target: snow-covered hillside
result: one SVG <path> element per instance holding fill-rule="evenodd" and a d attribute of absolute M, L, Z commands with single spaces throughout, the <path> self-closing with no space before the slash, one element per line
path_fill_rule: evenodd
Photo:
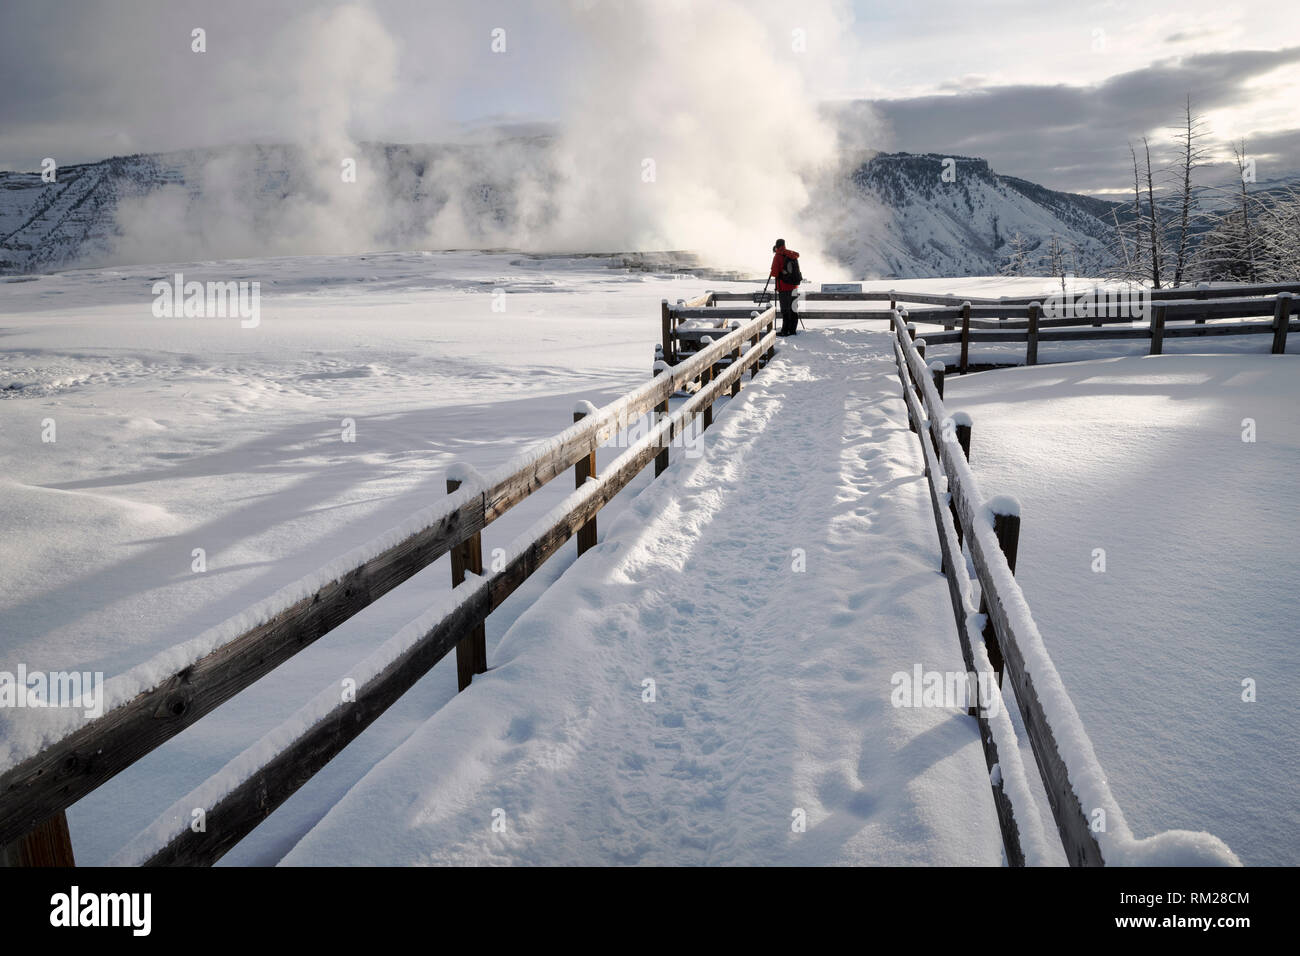
<path fill-rule="evenodd" d="M 331 230 L 307 228 L 324 192 L 337 187 L 338 174 L 307 161 L 302 150 L 284 146 L 257 146 L 127 157 L 59 169 L 56 183 L 45 183 L 37 173 L 0 173 L 0 274 L 49 271 L 77 264 L 101 265 L 156 261 L 163 257 L 208 259 L 273 254 L 344 253 L 373 248 L 528 248 L 555 213 L 551 139 L 535 134 L 489 145 L 436 146 L 372 145 L 361 147 L 358 156 L 364 172 L 354 216 L 371 224 L 345 240 Z M 1027 249 L 1040 251 L 1053 236 L 1077 257 L 1071 266 L 1082 275 L 1103 261 L 1109 203 L 1051 190 L 991 171 L 983 160 L 957 157 L 953 182 L 942 180 L 944 156 L 882 153 L 858 165 L 846 157 L 842 168 L 815 186 L 811 208 L 793 216 L 789 231 L 825 238 L 836 265 L 855 277 L 900 277 L 996 274 L 1009 255 L 1009 241 L 1019 233 Z"/>
<path fill-rule="evenodd" d="M 826 191 L 817 206 L 830 222 L 831 251 L 858 277 L 910 277 L 996 274 L 1010 256 L 1012 239 L 1018 235 L 1028 250 L 1039 256 L 1053 235 L 1072 259 L 1069 268 L 1083 275 L 1095 271 L 1106 259 L 1106 243 L 1113 228 L 1100 218 L 1109 215 L 1110 203 L 1078 195 L 1054 191 L 1014 177 L 998 175 L 980 158 L 901 154 L 879 154 L 857 168 L 849 181 Z"/>

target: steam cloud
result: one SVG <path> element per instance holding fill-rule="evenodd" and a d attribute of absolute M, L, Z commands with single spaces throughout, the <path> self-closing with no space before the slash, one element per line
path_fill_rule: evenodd
<path fill-rule="evenodd" d="M 363 251 L 385 248 L 507 247 L 537 252 L 691 250 L 715 266 L 756 270 L 778 234 L 813 259 L 821 257 L 813 191 L 835 180 L 842 162 L 861 158 L 845 152 L 840 132 L 817 103 L 810 83 L 852 61 L 845 2 L 812 0 L 795 9 L 785 0 L 651 0 L 608 2 L 530 3 L 529 8 L 546 22 L 545 36 L 567 38 L 556 48 L 552 81 L 560 112 L 548 135 L 505 135 L 460 146 L 383 148 L 358 141 L 357 130 L 400 89 L 403 58 L 420 50 L 368 5 L 339 6 L 292 21 L 270 41 L 268 70 L 293 79 L 275 120 L 280 147 L 207 151 L 190 155 L 184 185 L 169 186 L 119 201 L 117 258 L 138 261 Z M 463 55 L 434 63 L 449 94 L 477 83 L 493 63 Z M 507 32 L 504 56 L 535 39 L 525 25 Z M 339 167 L 344 156 L 357 159 L 357 182 L 343 182 Z M 446 122 L 444 99 L 437 97 L 416 108 Z M 440 3 L 439 15 L 455 18 L 464 6 Z M 857 135 L 873 124 L 858 113 Z M 479 35 L 485 51 L 491 39 L 486 29 Z M 796 51 L 796 30 L 808 46 Z"/>

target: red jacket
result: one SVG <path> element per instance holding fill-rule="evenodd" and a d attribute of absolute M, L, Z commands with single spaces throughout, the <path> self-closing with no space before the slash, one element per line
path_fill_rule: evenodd
<path fill-rule="evenodd" d="M 781 248 L 776 251 L 771 265 L 770 276 L 774 278 L 779 276 L 787 257 L 796 259 L 800 256 L 798 252 L 785 248 Z M 776 287 L 778 292 L 795 291 L 798 287 L 777 278 Z"/>

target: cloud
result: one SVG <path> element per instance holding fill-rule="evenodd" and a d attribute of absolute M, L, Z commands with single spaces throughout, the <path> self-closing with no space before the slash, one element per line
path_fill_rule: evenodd
<path fill-rule="evenodd" d="M 1283 49 L 1210 53 L 1159 61 L 1144 68 L 1123 73 L 1092 86 L 1030 85 L 991 87 L 964 93 L 871 102 L 894 135 L 895 147 L 904 151 L 952 153 L 985 157 L 995 169 L 1067 191 L 1092 191 L 1125 186 L 1128 142 L 1149 134 L 1157 144 L 1176 123 L 1186 95 L 1191 95 L 1195 112 L 1243 108 L 1253 99 L 1271 97 L 1269 87 L 1252 84 L 1280 68 L 1300 63 L 1300 46 Z M 1248 144 L 1259 149 L 1273 137 L 1291 135 L 1277 131 L 1250 134 Z M 1219 131 L 1220 140 L 1228 138 L 1228 131 Z"/>

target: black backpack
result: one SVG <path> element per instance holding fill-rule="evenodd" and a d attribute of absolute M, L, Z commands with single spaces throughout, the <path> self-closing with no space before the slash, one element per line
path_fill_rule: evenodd
<path fill-rule="evenodd" d="M 798 259 L 787 255 L 779 276 L 780 280 L 791 285 L 798 286 L 802 281 L 802 276 L 799 264 Z"/>

